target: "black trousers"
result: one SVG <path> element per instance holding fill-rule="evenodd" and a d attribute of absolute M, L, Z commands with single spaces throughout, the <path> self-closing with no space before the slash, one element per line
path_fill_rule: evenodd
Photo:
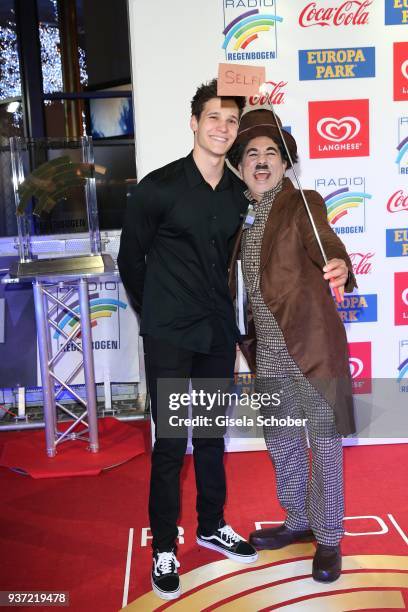
<path fill-rule="evenodd" d="M 185 379 L 184 392 L 188 391 L 189 379 L 233 379 L 235 356 L 235 345 L 227 341 L 221 331 L 212 346 L 210 354 L 199 353 L 174 346 L 165 341 L 149 336 L 144 337 L 146 371 L 151 399 L 152 417 L 156 426 L 161 410 L 169 411 L 169 405 L 158 406 L 157 379 Z M 177 524 L 180 508 L 180 474 L 187 446 L 187 438 L 164 438 L 156 436 L 152 458 L 149 505 L 150 525 L 153 537 L 152 547 L 162 552 L 170 550 L 175 547 L 178 534 Z M 196 508 L 198 516 L 198 525 L 201 532 L 208 535 L 217 529 L 222 518 L 226 495 L 225 471 L 223 462 L 224 448 L 224 437 L 196 437 L 193 431 L 193 453 L 197 492 Z"/>

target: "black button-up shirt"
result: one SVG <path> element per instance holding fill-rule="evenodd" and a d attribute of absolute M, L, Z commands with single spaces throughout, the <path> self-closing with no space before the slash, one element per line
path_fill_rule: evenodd
<path fill-rule="evenodd" d="M 147 175 L 137 186 L 134 197 L 129 203 L 122 232 L 118 263 L 121 277 L 135 308 L 141 315 L 141 333 L 165 339 L 175 345 L 199 352 L 209 353 L 213 339 L 215 321 L 222 326 L 228 341 L 235 342 L 239 337 L 227 281 L 228 262 L 234 238 L 248 205 L 243 193 L 245 186 L 226 166 L 220 183 L 214 189 L 205 181 L 190 154 Z"/>

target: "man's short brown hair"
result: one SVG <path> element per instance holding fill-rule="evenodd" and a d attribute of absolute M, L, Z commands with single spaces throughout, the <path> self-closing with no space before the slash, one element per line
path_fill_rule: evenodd
<path fill-rule="evenodd" d="M 219 96 L 217 93 L 217 79 L 214 79 L 206 83 L 201 84 L 197 89 L 195 94 L 191 101 L 191 113 L 198 121 L 203 110 L 205 103 L 210 100 L 216 98 L 233 100 L 237 105 L 239 112 L 239 119 L 241 116 L 247 100 L 242 96 Z"/>

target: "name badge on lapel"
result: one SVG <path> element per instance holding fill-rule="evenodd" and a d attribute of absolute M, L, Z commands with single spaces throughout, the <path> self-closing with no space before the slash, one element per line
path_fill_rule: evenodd
<path fill-rule="evenodd" d="M 256 214 L 254 208 L 252 204 L 249 204 L 246 216 L 244 220 L 243 227 L 244 230 L 250 228 L 253 224 L 255 220 L 255 216 Z"/>

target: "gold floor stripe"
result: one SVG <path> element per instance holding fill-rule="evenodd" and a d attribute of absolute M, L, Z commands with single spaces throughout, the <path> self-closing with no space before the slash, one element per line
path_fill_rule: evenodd
<path fill-rule="evenodd" d="M 171 608 L 172 612 L 188 612 L 202 610 L 210 605 L 214 605 L 219 601 L 252 588 L 260 587 L 267 583 L 310 573 L 311 571 L 311 559 L 301 561 L 293 561 L 287 564 L 278 565 L 272 568 L 268 567 L 262 569 L 258 569 L 253 572 L 231 577 L 199 590 L 186 598 L 174 603 Z M 254 610 L 256 608 L 247 608 L 247 610 Z M 236 605 L 235 601 L 232 605 Z"/>
<path fill-rule="evenodd" d="M 292 545 L 282 549 L 267 551 L 260 551 L 257 561 L 247 565 L 224 559 L 193 570 L 187 573 L 183 578 L 183 592 L 185 593 L 200 586 L 204 583 L 230 574 L 244 569 L 256 571 L 254 569 L 268 564 L 289 561 L 301 557 L 313 557 L 316 549 L 311 543 L 306 544 L 300 544 Z"/>
<path fill-rule="evenodd" d="M 347 556 L 343 557 L 342 569 L 345 570 L 367 569 L 374 570 L 397 570 L 408 571 L 408 556 L 404 555 L 354 555 L 352 556 Z"/>
<path fill-rule="evenodd" d="M 243 565 L 227 560 L 217 561 L 193 570 L 181 576 L 182 590 L 184 595 L 196 587 L 203 586 L 200 590 L 180 600 L 176 600 L 171 606 L 171 610 L 175 612 L 189 612 L 193 609 L 200 610 L 232 595 L 269 583 L 311 573 L 311 559 L 300 561 L 289 560 L 301 556 L 313 556 L 315 549 L 311 544 L 298 544 L 276 551 L 262 551 L 259 556 L 258 561 L 247 567 L 252 570 L 243 574 L 228 576 L 234 572 L 243 569 Z M 370 555 L 358 555 L 343 558 L 343 570 L 373 569 L 408 570 L 408 558 L 404 556 Z M 125 611 L 151 612 L 164 603 L 150 591 L 125 607 Z M 318 587 L 313 592 L 319 592 L 328 590 L 329 585 L 324 585 L 314 582 L 310 577 L 301 581 Z M 289 562 L 259 569 L 261 565 L 286 560 Z M 206 586 L 207 582 L 223 577 L 222 581 Z M 341 587 L 336 587 L 344 577 L 332 585 L 334 591 Z M 291 588 L 295 589 L 295 582 L 290 582 Z M 269 587 L 274 590 L 280 587 Z M 284 600 L 278 599 L 276 603 Z M 233 605 L 237 604 L 236 600 Z"/>
<path fill-rule="evenodd" d="M 371 609 L 405 609 L 405 604 L 402 595 L 399 591 L 379 591 L 362 591 L 339 594 L 321 597 L 308 601 L 303 600 L 294 604 L 278 608 L 276 609 L 284 612 L 348 612 Z"/>
<path fill-rule="evenodd" d="M 311 579 L 302 579 L 288 583 L 269 587 L 241 597 L 227 604 L 222 605 L 218 608 L 224 612 L 248 612 L 248 610 L 259 610 L 268 606 L 277 605 L 292 599 L 324 592 L 335 592 L 343 589 L 348 590 L 360 588 L 375 587 L 408 588 L 408 573 L 387 573 L 369 572 L 367 573 L 356 573 L 343 575 L 334 583 L 327 585 L 315 582 Z M 202 610 L 206 605 L 201 606 L 199 600 L 195 600 L 192 610 Z M 331 607 L 326 607 L 327 612 L 331 611 Z M 331 598 L 327 598 L 328 603 Z"/>
<path fill-rule="evenodd" d="M 300 557 L 313 556 L 315 552 L 315 548 L 311 543 L 305 544 L 297 544 L 291 545 L 283 549 L 272 551 L 261 551 L 256 562 L 246 565 L 228 560 L 229 559 L 222 559 L 197 568 L 181 576 L 182 586 L 182 592 L 185 593 L 206 583 L 238 571 L 245 569 L 251 570 L 266 564 L 288 560 Z M 122 610 L 147 612 L 152 611 L 163 604 L 152 592 L 149 592 L 128 605 Z M 150 571 L 147 567 L 145 571 Z"/>

